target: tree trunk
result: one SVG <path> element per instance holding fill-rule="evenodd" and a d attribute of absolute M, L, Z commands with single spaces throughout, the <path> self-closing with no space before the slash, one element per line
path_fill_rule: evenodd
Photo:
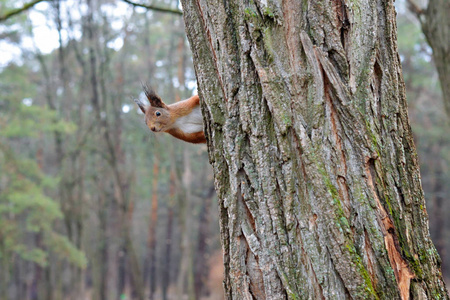
<path fill-rule="evenodd" d="M 415 149 L 408 120 L 404 86 L 396 43 L 395 11 L 392 1 L 252 1 L 182 0 L 186 29 L 193 53 L 203 112 L 210 159 L 215 175 L 215 183 L 219 198 L 221 238 L 224 253 L 225 275 L 224 284 L 227 299 L 449 299 L 439 268 L 440 259 L 429 237 L 428 222 Z"/>
<path fill-rule="evenodd" d="M 194 272 L 195 274 L 194 283 L 196 299 L 200 299 L 202 296 L 209 295 L 210 293 L 208 285 L 208 276 L 210 272 L 210 265 L 211 265 L 209 257 L 210 249 L 209 240 L 211 236 L 210 230 L 211 210 L 211 205 L 215 195 L 214 190 L 211 185 L 210 191 L 202 199 L 202 204 L 199 216 L 198 231 L 198 239 L 196 247 L 196 254 L 194 258 Z M 204 171 L 201 176 L 207 177 Z"/>
<path fill-rule="evenodd" d="M 437 69 L 443 95 L 444 105 L 448 116 L 450 119 L 450 20 L 449 16 L 450 12 L 450 2 L 447 0 L 429 0 L 428 6 L 424 13 L 425 20 L 421 20 L 422 28 L 427 40 L 433 51 L 433 59 Z"/>
<path fill-rule="evenodd" d="M 159 163 L 160 158 L 158 153 L 155 153 L 155 159 L 153 163 L 152 186 L 152 195 L 151 206 L 149 214 L 150 218 L 147 245 L 148 246 L 146 259 L 144 268 L 146 268 L 146 274 L 144 274 L 144 282 L 149 284 L 149 299 L 152 300 L 154 299 L 154 294 L 156 290 L 156 243 L 157 245 L 156 236 L 156 230 L 158 223 L 158 197 L 159 175 Z"/>
<path fill-rule="evenodd" d="M 447 255 L 446 250 L 446 229 L 445 214 L 446 216 L 445 207 L 445 178 L 443 168 L 446 164 L 440 158 L 435 161 L 434 167 L 435 173 L 432 179 L 433 192 L 431 197 L 432 209 L 432 215 L 434 219 L 434 226 L 434 230 L 431 230 L 431 235 L 435 241 L 435 245 L 440 255 L 442 260 L 441 265 L 444 270 L 446 269 L 446 259 Z M 435 158 L 439 158 L 439 152 L 442 148 L 439 142 L 432 147 L 431 155 L 434 155 Z"/>
<path fill-rule="evenodd" d="M 167 223 L 166 232 L 165 247 L 165 251 L 163 259 L 164 261 L 163 265 L 165 266 L 162 271 L 162 277 L 161 281 L 162 291 L 162 300 L 168 300 L 168 290 L 170 282 L 170 270 L 172 270 L 172 265 L 171 256 L 172 250 L 173 228 L 173 218 L 175 202 L 176 193 L 177 185 L 175 165 L 172 163 L 170 171 L 169 199 L 167 211 Z"/>
<path fill-rule="evenodd" d="M 182 210 L 181 231 L 181 252 L 180 269 L 177 280 L 177 295 L 178 299 L 184 299 L 187 295 L 187 299 L 191 300 L 195 299 L 194 275 L 193 262 L 193 241 L 194 217 L 191 210 L 195 205 L 192 193 L 192 172 L 189 149 L 185 148 L 183 152 L 183 161 L 184 163 L 183 178 L 184 195 L 183 200 L 185 202 L 183 212 Z"/>

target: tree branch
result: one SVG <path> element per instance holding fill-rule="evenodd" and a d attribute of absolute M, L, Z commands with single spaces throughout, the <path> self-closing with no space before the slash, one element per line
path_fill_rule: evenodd
<path fill-rule="evenodd" d="M 0 22 L 3 22 L 10 18 L 27 10 L 31 8 L 35 5 L 41 2 L 48 1 L 54 1 L 52 0 L 34 0 L 30 2 L 25 4 L 21 7 L 16 9 L 12 9 L 12 10 L 2 15 L 0 15 Z M 136 7 L 142 7 L 147 9 L 161 12 L 177 14 L 178 15 L 182 15 L 182 11 L 177 9 L 165 8 L 160 7 L 152 5 L 147 5 L 139 3 L 134 2 L 129 0 L 121 0 L 127 3 Z"/>
<path fill-rule="evenodd" d="M 21 7 L 16 9 L 12 9 L 12 10 L 0 16 L 0 22 L 3 22 L 10 18 L 27 10 L 31 8 L 35 5 L 39 3 L 45 1 L 49 1 L 47 0 L 35 0 L 25 4 Z"/>
<path fill-rule="evenodd" d="M 164 8 L 152 5 L 147 5 L 139 3 L 134 2 L 129 0 L 121 0 L 126 3 L 127 3 L 136 7 L 140 7 L 145 8 L 149 10 L 159 11 L 160 12 L 171 13 L 179 15 L 182 15 L 183 13 L 181 10 L 168 8 Z"/>
<path fill-rule="evenodd" d="M 420 8 L 414 1 L 415 0 L 407 0 L 409 10 L 416 15 L 420 22 L 421 18 L 421 16 L 424 15 L 424 9 Z"/>

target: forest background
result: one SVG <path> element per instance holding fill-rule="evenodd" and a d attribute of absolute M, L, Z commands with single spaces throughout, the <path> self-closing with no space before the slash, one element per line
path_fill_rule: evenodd
<path fill-rule="evenodd" d="M 178 2 L 170 0 L 151 2 L 158 10 L 137 6 L 125 0 L 68 0 L 43 2 L 26 11 L 0 23 L 0 299 L 222 299 L 222 258 L 219 241 L 218 219 L 212 172 L 209 165 L 206 146 L 190 145 L 163 134 L 155 135 L 146 128 L 143 116 L 134 104 L 133 98 L 144 100 L 141 83 L 149 83 L 168 104 L 196 94 L 196 81 Z M 450 278 L 450 224 L 448 220 L 450 188 L 450 135 L 437 74 L 432 61 L 432 52 L 426 41 L 416 17 L 408 11 L 405 1 L 397 1 L 398 43 L 408 97 L 410 119 L 419 156 L 432 238 L 442 258 L 443 271 L 448 283 Z M 27 1 L 0 0 L 0 17 Z"/>

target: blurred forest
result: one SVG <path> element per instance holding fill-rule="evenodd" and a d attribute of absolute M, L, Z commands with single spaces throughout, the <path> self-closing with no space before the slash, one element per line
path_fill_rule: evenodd
<path fill-rule="evenodd" d="M 142 83 L 149 83 L 167 103 L 187 98 L 196 92 L 196 81 L 181 14 L 150 10 L 119 0 L 68 0 L 39 3 L 33 8 L 0 23 L 0 299 L 222 299 L 222 258 L 218 236 L 218 220 L 212 173 L 205 146 L 185 144 L 166 134 L 154 134 L 144 125 L 144 118 L 133 102 L 133 98 L 143 98 Z M 440 253 L 446 278 L 450 278 L 450 224 L 448 220 L 450 188 L 450 135 L 437 74 L 431 58 L 431 51 L 416 19 L 407 9 L 404 1 L 397 1 L 399 46 L 408 96 L 410 117 L 421 164 L 422 181 L 426 196 L 432 237 Z M 0 17 L 28 1 L 0 0 Z M 154 6 L 179 10 L 178 0 L 160 0 L 151 2 Z"/>

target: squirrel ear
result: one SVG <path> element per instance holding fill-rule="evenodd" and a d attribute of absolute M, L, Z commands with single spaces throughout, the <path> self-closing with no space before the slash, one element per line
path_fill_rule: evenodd
<path fill-rule="evenodd" d="M 145 86 L 143 86 L 145 94 L 149 101 L 151 105 L 152 106 L 154 107 L 167 108 L 167 107 L 163 101 L 161 99 L 156 93 L 155 91 Z"/>
<path fill-rule="evenodd" d="M 144 114 L 146 113 L 145 107 L 143 103 L 141 102 L 139 101 L 141 100 L 135 99 L 134 100 L 135 102 Z"/>

